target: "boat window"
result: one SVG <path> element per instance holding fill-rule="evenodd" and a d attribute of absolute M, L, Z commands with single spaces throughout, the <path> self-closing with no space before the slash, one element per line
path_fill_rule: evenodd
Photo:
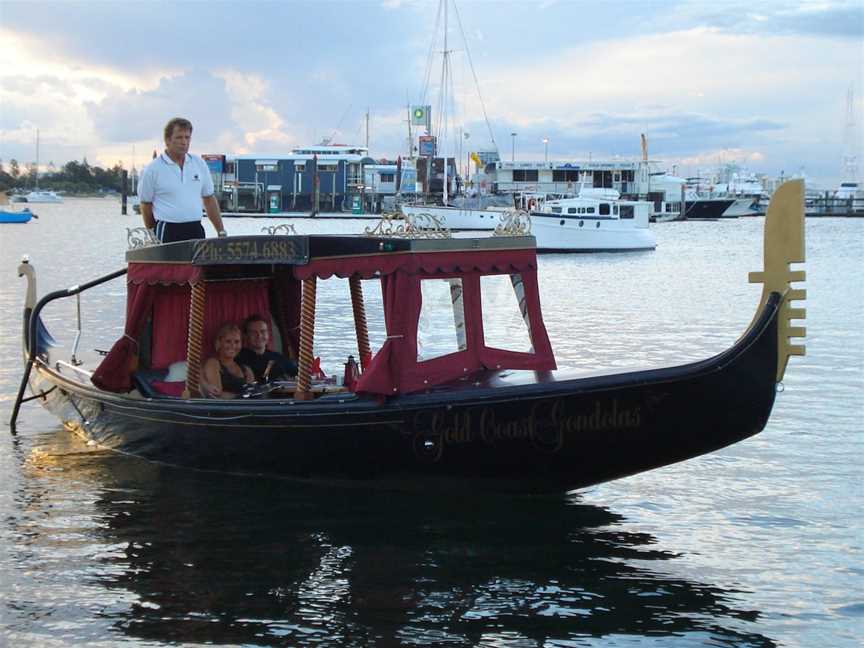
<path fill-rule="evenodd" d="M 563 213 L 562 212 L 562 208 L 560 207 L 552 207 L 551 209 L 552 213 L 559 214 Z"/>
<path fill-rule="evenodd" d="M 570 169 L 571 170 L 553 170 L 553 182 L 579 182 L 579 171 Z"/>
<path fill-rule="evenodd" d="M 573 214 L 577 213 L 577 209 L 575 208 L 568 208 L 568 214 Z"/>
<path fill-rule="evenodd" d="M 617 215 L 619 212 L 619 206 L 617 205 L 613 205 L 613 214 Z"/>
<path fill-rule="evenodd" d="M 595 213 L 595 209 L 592 205 L 591 207 L 587 207 L 586 210 L 587 213 L 591 214 Z"/>
<path fill-rule="evenodd" d="M 620 208 L 620 219 L 634 219 L 634 206 L 630 205 L 621 205 Z"/>
<path fill-rule="evenodd" d="M 533 352 L 526 316 L 523 310 L 525 306 L 524 293 L 521 274 L 512 275 L 494 275 L 481 277 L 481 294 L 484 337 L 486 346 L 510 351 Z"/>
<path fill-rule="evenodd" d="M 462 280 L 458 278 L 452 279 L 421 279 L 421 307 L 417 335 L 417 361 L 422 362 L 466 349 L 464 306 L 462 296 Z"/>
<path fill-rule="evenodd" d="M 610 213 L 610 207 L 609 203 L 600 203 L 599 206 L 599 214 L 602 215 L 609 215 Z"/>
<path fill-rule="evenodd" d="M 350 354 L 359 361 L 357 338 L 354 332 L 354 324 L 348 279 L 333 277 L 317 281 L 316 318 L 313 355 L 321 358 L 321 367 L 326 375 L 342 375 L 344 371 L 344 364 Z M 361 280 L 370 347 L 373 356 L 383 345 L 386 339 L 386 332 L 380 279 Z"/>
<path fill-rule="evenodd" d="M 516 182 L 520 181 L 527 182 L 537 182 L 539 177 L 539 170 L 521 169 L 513 169 L 513 181 Z"/>

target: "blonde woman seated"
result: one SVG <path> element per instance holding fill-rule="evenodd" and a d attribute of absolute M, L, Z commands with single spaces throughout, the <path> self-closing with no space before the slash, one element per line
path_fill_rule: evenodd
<path fill-rule="evenodd" d="M 226 323 L 218 331 L 215 343 L 216 356 L 208 359 L 204 365 L 201 386 L 201 394 L 206 397 L 231 399 L 236 397 L 242 392 L 245 385 L 256 381 L 249 367 L 236 362 L 236 357 L 242 347 L 242 340 L 240 328 L 236 324 Z"/>

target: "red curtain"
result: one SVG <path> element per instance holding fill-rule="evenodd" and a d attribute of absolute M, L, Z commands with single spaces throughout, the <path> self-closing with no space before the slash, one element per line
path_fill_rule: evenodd
<path fill-rule="evenodd" d="M 386 396 L 410 391 L 400 380 L 406 373 L 407 367 L 416 365 L 416 333 L 421 303 L 419 287 L 419 278 L 415 275 L 398 272 L 381 278 L 385 324 L 387 332 L 387 338 L 378 353 L 374 355 L 370 364 L 357 383 L 354 391 L 378 394 Z"/>
<path fill-rule="evenodd" d="M 281 333 L 282 341 L 282 354 L 295 359 L 298 357 L 299 349 L 301 300 L 302 284 L 292 276 L 291 268 L 285 268 L 277 271 L 271 291 L 271 306 L 273 310 L 272 314 L 275 319 Z"/>
<path fill-rule="evenodd" d="M 131 390 L 131 374 L 136 368 L 139 349 L 139 335 L 153 304 L 154 288 L 145 284 L 137 284 L 128 283 L 127 288 L 127 300 L 126 321 L 123 337 L 115 343 L 110 351 L 94 372 L 91 382 L 101 389 L 114 392 L 127 392 Z"/>
<path fill-rule="evenodd" d="M 215 335 L 224 323 L 231 322 L 241 325 L 244 319 L 253 314 L 262 314 L 266 319 L 270 312 L 267 281 L 244 280 L 219 283 L 208 283 L 206 289 L 202 359 L 214 355 Z M 174 362 L 186 359 L 190 302 L 190 288 L 186 286 L 172 286 L 160 288 L 153 304 L 153 346 L 151 361 L 153 368 L 165 368 Z"/>
<path fill-rule="evenodd" d="M 418 363 L 417 358 L 417 327 L 422 304 L 420 286 L 422 275 L 399 272 L 382 277 L 382 289 L 387 339 L 357 383 L 356 391 L 388 396 L 398 393 L 411 393 L 454 380 L 482 369 L 524 369 L 543 371 L 555 369 L 556 365 L 540 311 L 538 286 L 535 271 L 527 268 L 522 274 L 527 309 L 531 326 L 533 353 L 523 353 L 487 347 L 484 340 L 480 280 L 481 272 L 432 274 L 429 278 L 462 277 L 467 349 Z"/>

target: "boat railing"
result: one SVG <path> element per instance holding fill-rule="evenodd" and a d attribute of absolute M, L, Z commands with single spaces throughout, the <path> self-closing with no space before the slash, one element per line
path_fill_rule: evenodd
<path fill-rule="evenodd" d="M 126 274 L 128 269 L 124 268 L 85 283 L 49 293 L 38 301 L 30 313 L 26 315 L 27 336 L 25 340 L 27 356 L 27 361 L 10 419 L 10 429 L 13 435 L 16 434 L 15 425 L 20 406 L 24 401 L 24 395 L 28 383 L 31 370 L 36 360 L 38 328 L 41 312 L 46 305 L 58 299 L 75 296 L 86 290 L 117 278 Z M 80 303 L 79 305 L 79 330 L 80 328 Z M 76 337 L 75 347 L 77 350 L 78 337 Z"/>

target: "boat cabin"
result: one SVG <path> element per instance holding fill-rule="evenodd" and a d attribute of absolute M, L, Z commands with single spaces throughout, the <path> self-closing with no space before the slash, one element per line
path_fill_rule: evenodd
<path fill-rule="evenodd" d="M 511 369 L 545 371 L 557 368 L 541 315 L 536 268 L 535 240 L 529 236 L 502 236 L 479 239 L 425 238 L 393 238 L 385 236 L 260 235 L 188 241 L 140 247 L 127 251 L 127 308 L 124 334 L 91 377 L 94 384 L 105 391 L 130 392 L 137 387 L 144 396 L 200 398 L 201 366 L 213 352 L 216 333 L 225 322 L 239 323 L 252 314 L 270 315 L 274 349 L 298 361 L 298 375 L 289 395 L 296 400 L 312 400 L 321 391 L 315 389 L 315 334 L 333 323 L 326 317 L 316 318 L 317 283 L 338 277 L 349 281 L 343 305 L 328 304 L 326 313 L 342 307 L 353 316 L 360 378 L 338 389 L 383 398 L 437 388 L 484 372 Z M 380 281 L 383 317 L 370 318 L 384 323 L 380 348 L 371 348 L 362 281 Z M 521 333 L 508 327 L 504 336 L 491 325 L 500 309 L 510 309 L 520 324 Z M 167 369 L 179 361 L 187 364 L 185 381 L 170 380 Z M 346 358 L 323 359 L 340 368 Z"/>
<path fill-rule="evenodd" d="M 645 201 L 620 200 L 615 191 L 613 195 L 581 196 L 547 201 L 539 210 L 545 214 L 557 215 L 567 218 L 574 218 L 590 220 L 634 220 L 637 226 L 647 227 L 650 217 L 651 204 Z"/>

